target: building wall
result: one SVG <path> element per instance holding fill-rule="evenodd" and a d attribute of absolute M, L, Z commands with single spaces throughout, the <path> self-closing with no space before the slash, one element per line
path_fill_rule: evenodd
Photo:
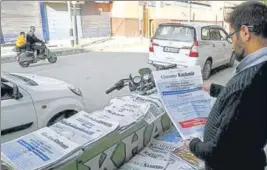
<path fill-rule="evenodd" d="M 82 12 L 82 20 L 83 34 L 83 38 L 98 37 L 106 37 L 111 35 L 111 29 L 110 8 L 110 4 L 104 4 L 106 3 L 100 4 L 102 3 L 96 3 L 92 1 L 87 1 L 86 3 L 81 6 Z"/>
<path fill-rule="evenodd" d="M 158 23 L 169 22 L 177 22 L 188 21 L 189 9 L 188 4 L 184 3 L 175 3 L 175 5 L 163 5 L 159 8 L 154 7 L 148 7 L 148 12 L 141 4 L 137 1 L 113 1 L 112 16 L 112 35 L 119 36 L 134 36 L 139 35 L 139 28 L 141 27 L 143 30 L 143 35 L 151 36 L 157 27 Z M 200 22 L 204 22 L 216 24 L 220 25 L 225 27 L 227 25 L 224 22 L 223 7 L 226 3 L 223 1 L 213 1 L 210 7 L 198 5 L 191 5 L 191 21 Z"/>
<path fill-rule="evenodd" d="M 27 32 L 28 31 L 30 26 L 35 26 L 36 28 L 36 34 L 41 38 L 43 38 L 42 28 L 42 24 L 39 5 L 39 2 L 35 1 L 2 1 L 1 4 L 1 24 L 4 42 L 3 43 L 15 42 L 17 37 L 21 31 Z"/>

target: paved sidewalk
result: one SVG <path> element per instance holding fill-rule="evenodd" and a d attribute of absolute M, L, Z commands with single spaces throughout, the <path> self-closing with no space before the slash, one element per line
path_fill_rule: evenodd
<path fill-rule="evenodd" d="M 88 39 L 84 39 L 80 41 L 80 47 L 71 47 L 69 41 L 60 41 L 47 44 L 48 48 L 52 51 L 56 53 L 58 56 L 75 54 L 94 51 L 95 52 L 102 52 L 100 51 L 107 52 L 144 52 L 148 51 L 149 40 L 144 38 L 138 37 L 133 38 L 121 37 L 101 37 L 103 38 Z M 12 51 L 14 47 L 15 46 L 1 46 L 1 63 L 12 62 L 16 61 L 16 53 Z"/>

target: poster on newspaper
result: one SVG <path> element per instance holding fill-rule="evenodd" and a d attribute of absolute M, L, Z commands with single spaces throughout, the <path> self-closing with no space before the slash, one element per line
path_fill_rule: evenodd
<path fill-rule="evenodd" d="M 160 97 L 168 114 L 174 125 L 184 140 L 193 137 L 197 137 L 202 138 L 204 127 L 207 120 L 208 115 L 211 109 L 211 103 L 210 98 L 207 97 L 206 93 L 202 87 L 203 83 L 200 66 L 196 66 L 192 67 L 188 67 L 153 72 L 153 74 L 157 89 L 160 95 Z"/>
<path fill-rule="evenodd" d="M 14 140 L 2 144 L 1 146 L 2 150 L 1 155 L 1 159 L 12 167 L 12 169 L 21 170 L 29 170 L 46 169 L 72 155 L 80 150 L 81 146 L 77 144 L 58 134 L 51 129 L 47 127 L 45 127 L 30 134 L 26 135 Z"/>

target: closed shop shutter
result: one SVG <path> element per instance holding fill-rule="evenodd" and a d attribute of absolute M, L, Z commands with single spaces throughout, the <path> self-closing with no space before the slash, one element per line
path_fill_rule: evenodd
<path fill-rule="evenodd" d="M 71 21 L 67 5 L 68 4 L 64 2 L 60 2 L 58 3 L 46 3 L 46 9 L 47 13 L 48 25 L 50 40 L 66 40 L 70 38 L 70 32 L 69 34 Z M 82 37 L 81 17 L 81 10 L 79 5 L 78 4 L 76 10 L 77 18 L 78 36 L 81 37 Z M 73 20 L 73 15 L 72 18 Z"/>
<path fill-rule="evenodd" d="M 94 4 L 94 2 L 87 2 L 83 5 L 82 6 L 82 20 L 83 36 L 84 38 L 97 37 L 106 37 L 111 36 L 111 32 L 110 21 L 111 17 L 110 16 L 110 12 L 103 12 L 101 8 L 97 8 Z"/>
<path fill-rule="evenodd" d="M 28 32 L 30 26 L 35 26 L 36 28 L 36 35 L 41 39 L 43 38 L 42 27 L 42 25 L 40 13 L 39 2 L 33 1 L 2 1 L 1 4 L 1 22 L 3 37 L 5 43 L 15 42 L 17 37 L 21 31 Z"/>
<path fill-rule="evenodd" d="M 68 39 L 70 35 L 69 36 L 70 21 L 71 23 L 67 7 L 68 6 L 64 3 L 47 3 L 46 6 L 47 15 L 48 25 L 50 40 L 61 40 Z"/>

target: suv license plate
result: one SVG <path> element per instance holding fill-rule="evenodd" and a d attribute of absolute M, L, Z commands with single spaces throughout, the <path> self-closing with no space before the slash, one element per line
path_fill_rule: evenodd
<path fill-rule="evenodd" d="M 179 48 L 169 47 L 164 47 L 163 50 L 165 52 L 178 53 L 179 53 L 180 48 L 179 50 Z"/>

